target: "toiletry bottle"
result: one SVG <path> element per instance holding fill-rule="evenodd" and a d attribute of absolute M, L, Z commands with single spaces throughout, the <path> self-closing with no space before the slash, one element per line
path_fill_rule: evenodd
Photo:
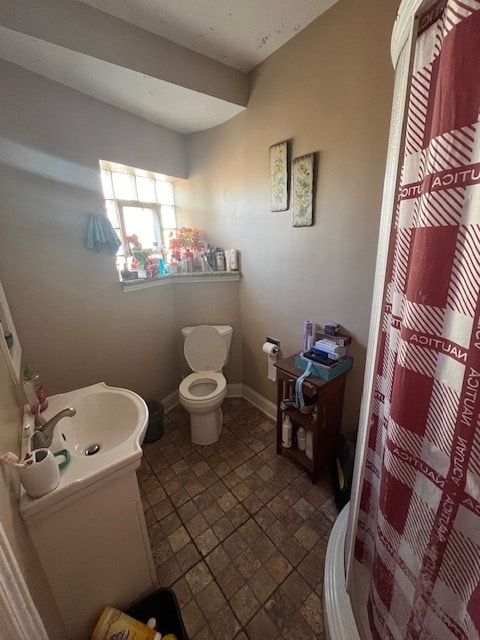
<path fill-rule="evenodd" d="M 285 448 L 290 448 L 292 445 L 292 425 L 291 420 L 289 416 L 284 414 L 284 418 L 282 424 L 282 446 Z"/>
<path fill-rule="evenodd" d="M 25 363 L 23 374 L 23 386 L 30 409 L 31 413 L 35 414 L 43 412 L 48 406 L 48 401 L 39 375 L 35 374 L 31 366 Z"/>
<path fill-rule="evenodd" d="M 313 339 L 312 341 L 313 335 L 313 322 L 308 320 L 304 322 L 304 329 L 303 350 L 306 351 L 312 346 Z"/>
<path fill-rule="evenodd" d="M 208 270 L 212 271 L 216 270 L 216 258 L 214 249 L 209 245 L 211 244 L 207 244 L 207 246 L 205 250 L 205 255 L 208 265 Z"/>
<path fill-rule="evenodd" d="M 161 277 L 162 276 L 166 274 L 166 262 L 165 257 L 163 251 L 159 248 L 158 255 L 158 273 Z"/>
<path fill-rule="evenodd" d="M 229 270 L 234 271 L 238 271 L 238 251 L 235 249 L 230 249 L 229 252 Z"/>
<path fill-rule="evenodd" d="M 216 254 L 216 270 L 219 271 L 225 271 L 225 255 L 223 251 L 217 251 Z"/>
<path fill-rule="evenodd" d="M 313 434 L 309 429 L 306 433 L 306 441 L 305 454 L 309 460 L 313 460 Z"/>
<path fill-rule="evenodd" d="M 304 427 L 300 426 L 297 431 L 297 442 L 298 450 L 301 451 L 305 451 L 306 447 L 306 436 Z"/>
<path fill-rule="evenodd" d="M 225 270 L 227 271 L 231 271 L 230 260 L 230 249 L 226 249 L 224 250 Z"/>
<path fill-rule="evenodd" d="M 188 249 L 187 249 L 185 253 L 186 260 L 187 270 L 188 273 L 192 273 L 194 270 L 194 256 L 193 252 Z"/>
<path fill-rule="evenodd" d="M 153 248 L 151 253 L 147 262 L 147 266 L 152 272 L 152 276 L 160 275 L 161 262 L 160 261 L 164 259 L 160 250 L 158 242 L 153 242 Z"/>

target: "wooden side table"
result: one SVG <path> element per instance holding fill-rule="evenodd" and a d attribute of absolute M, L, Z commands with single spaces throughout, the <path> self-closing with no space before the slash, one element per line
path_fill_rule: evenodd
<path fill-rule="evenodd" d="M 320 471 L 335 455 L 340 433 L 343 401 L 346 377 L 346 372 L 329 381 L 310 376 L 303 381 L 302 388 L 304 396 L 314 409 L 309 413 L 303 413 L 298 409 L 290 406 L 283 407 L 284 400 L 295 399 L 295 382 L 305 372 L 295 366 L 295 355 L 276 362 L 277 372 L 277 453 L 292 459 L 311 473 L 312 483 L 316 483 Z M 313 448 L 312 461 L 307 457 L 304 451 L 298 451 L 296 432 L 301 425 L 308 431 L 312 432 Z M 282 446 L 282 422 L 285 414 L 289 416 L 292 422 L 292 448 L 286 448 Z"/>

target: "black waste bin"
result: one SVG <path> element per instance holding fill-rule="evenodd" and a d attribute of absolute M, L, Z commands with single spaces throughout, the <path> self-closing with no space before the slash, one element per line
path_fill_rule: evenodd
<path fill-rule="evenodd" d="M 177 600 L 174 591 L 168 588 L 160 588 L 139 602 L 133 605 L 126 613 L 132 617 L 146 624 L 150 618 L 155 618 L 156 622 L 156 628 L 162 635 L 173 634 L 179 640 L 188 640 L 188 638 L 181 615 Z"/>
<path fill-rule="evenodd" d="M 149 414 L 148 424 L 143 443 L 150 443 L 154 442 L 163 436 L 164 428 L 163 418 L 164 414 L 164 407 L 162 403 L 154 401 L 146 401 Z"/>

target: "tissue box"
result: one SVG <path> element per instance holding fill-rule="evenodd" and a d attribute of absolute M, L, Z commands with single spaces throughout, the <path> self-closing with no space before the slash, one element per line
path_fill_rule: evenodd
<path fill-rule="evenodd" d="M 312 364 L 311 371 L 311 375 L 322 379 L 328 381 L 341 375 L 351 369 L 353 364 L 353 358 L 349 356 L 346 357 L 339 362 L 336 362 L 329 366 L 314 362 L 303 356 L 304 354 L 300 353 L 295 356 L 295 366 L 300 369 L 305 370 L 309 362 Z"/>

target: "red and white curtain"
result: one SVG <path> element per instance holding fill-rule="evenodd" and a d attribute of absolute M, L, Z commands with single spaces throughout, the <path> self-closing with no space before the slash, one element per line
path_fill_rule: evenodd
<path fill-rule="evenodd" d="M 388 263 L 380 345 L 354 557 L 368 568 L 371 578 L 367 612 L 374 640 L 480 640 L 480 120 L 480 0 L 441 0 L 419 17 L 410 91 L 404 153 L 390 255 Z"/>

